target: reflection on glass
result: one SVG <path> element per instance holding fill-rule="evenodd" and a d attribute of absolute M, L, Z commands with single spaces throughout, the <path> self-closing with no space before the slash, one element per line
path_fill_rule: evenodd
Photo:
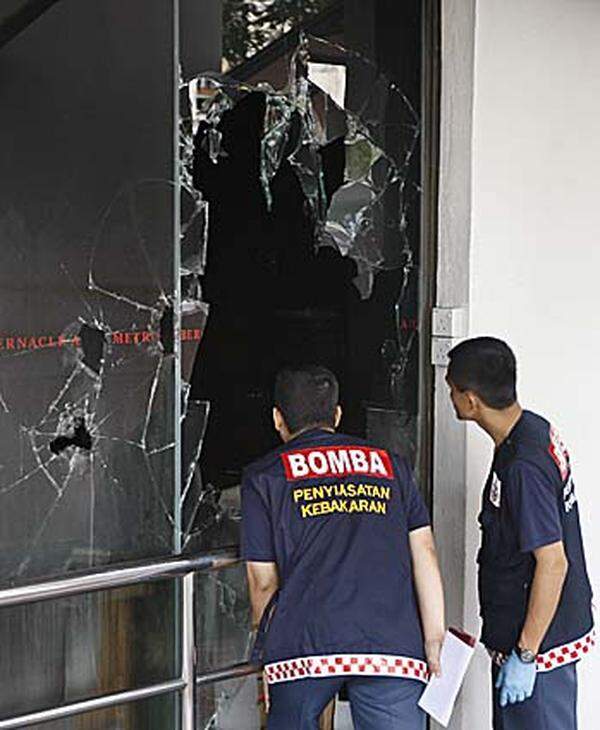
<path fill-rule="evenodd" d="M 250 646 L 250 614 L 245 565 L 241 564 L 226 569 L 196 575 L 196 618 L 197 670 L 198 674 L 247 660 Z"/>
<path fill-rule="evenodd" d="M 10 155 L 3 160 L 3 179 L 9 181 L 0 199 L 0 289 L 2 293 L 0 339 L 0 586 L 136 558 L 171 554 L 175 541 L 176 458 L 174 320 L 175 191 L 172 117 L 174 90 L 173 4 L 136 0 L 113 7 L 89 1 L 56 3 L 36 21 L 33 35 L 28 28 L 2 49 L 8 72 L 0 90 L 0 132 Z M 137 28 L 135 45 L 131 43 L 130 22 Z"/>
<path fill-rule="evenodd" d="M 97 711 L 54 722 L 43 723 L 30 726 L 31 730 L 166 730 L 172 728 L 176 710 L 176 698 L 172 694 L 137 702 Z"/>
<path fill-rule="evenodd" d="M 364 436 L 415 461 L 418 455 L 420 200 L 420 41 L 412 33 L 421 21 L 417 4 L 403 16 L 397 8 L 338 2 L 312 6 L 310 23 L 299 28 L 293 1 L 265 3 L 265 41 L 239 53 L 236 65 L 226 74 L 208 70 L 182 84 L 182 137 L 184 177 L 208 207 L 207 261 L 200 277 L 203 301 L 211 306 L 206 332 L 190 380 L 191 396 L 211 404 L 201 456 L 200 506 L 193 545 L 208 544 L 210 531 L 222 535 L 222 491 L 239 484 L 243 467 L 278 443 L 269 418 L 273 377 L 280 367 L 310 360 L 324 363 L 340 377 L 344 412 L 342 430 Z M 244 14 L 253 33 L 262 21 L 253 17 L 252 3 L 225 6 L 225 18 Z M 288 11 L 286 34 L 277 41 L 268 33 L 271 12 Z"/>
<path fill-rule="evenodd" d="M 100 695 L 132 689 L 172 679 L 180 672 L 175 665 L 175 581 L 166 581 L 17 607 L 0 609 L 0 642 L 1 650 L 0 673 L 0 717 L 8 717 Z M 163 725 L 125 725 L 121 727 L 155 728 L 161 730 L 171 727 L 170 722 Z M 80 727 L 76 723 L 64 727 Z"/>
<path fill-rule="evenodd" d="M 105 212 L 94 237 L 94 246 L 85 255 L 88 271 L 75 279 L 69 275 L 68 254 L 56 262 L 51 294 L 45 289 L 34 324 L 26 313 L 37 293 L 30 281 L 13 288 L 12 305 L 3 309 L 3 329 L 13 332 L 13 348 L 0 350 L 0 527 L 4 548 L 0 557 L 0 581 L 19 581 L 135 557 L 168 553 L 172 550 L 174 520 L 174 358 L 168 326 L 170 280 L 161 273 L 170 261 L 163 244 L 171 226 L 168 214 L 172 195 L 169 185 L 143 184 L 118 194 Z M 18 252 L 3 248 L 0 257 L 0 287 L 6 289 L 18 270 L 39 257 L 35 246 L 25 241 Z M 57 331 L 56 318 L 63 320 Z"/>
<path fill-rule="evenodd" d="M 331 0 L 268 0 L 264 2 L 256 2 L 252 0 L 223 0 L 223 48 L 222 71 L 227 72 L 254 56 L 295 27 L 315 17 L 332 4 Z"/>
<path fill-rule="evenodd" d="M 257 704 L 257 700 L 260 689 L 256 675 L 199 687 L 196 694 L 196 725 L 199 730 L 258 730 L 262 727 Z"/>

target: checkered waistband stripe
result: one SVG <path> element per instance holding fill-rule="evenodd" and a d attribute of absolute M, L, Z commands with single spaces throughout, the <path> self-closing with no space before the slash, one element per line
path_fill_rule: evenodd
<path fill-rule="evenodd" d="M 424 661 L 406 657 L 388 655 L 352 654 L 338 655 L 314 656 L 291 659 L 266 665 L 264 669 L 268 684 L 307 678 L 315 678 L 350 675 L 389 676 L 416 679 L 426 683 L 429 675 L 427 665 Z"/>
<path fill-rule="evenodd" d="M 544 653 L 537 656 L 537 668 L 538 672 L 543 672 L 550 671 L 558 667 L 572 663 L 581 659 L 592 650 L 595 645 L 595 630 L 592 630 L 585 636 L 568 644 L 556 647 Z"/>

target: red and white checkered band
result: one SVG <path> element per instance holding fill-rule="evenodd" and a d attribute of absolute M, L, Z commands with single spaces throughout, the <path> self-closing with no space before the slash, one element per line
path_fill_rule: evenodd
<path fill-rule="evenodd" d="M 546 672 L 565 665 L 572 663 L 581 659 L 592 650 L 595 645 L 595 630 L 593 629 L 588 634 L 579 639 L 564 645 L 553 648 L 544 653 L 537 656 L 537 668 L 538 672 Z"/>
<path fill-rule="evenodd" d="M 407 678 L 420 680 L 426 684 L 429 676 L 427 665 L 424 661 L 406 657 L 376 654 L 345 654 L 341 655 L 313 656 L 287 660 L 266 665 L 264 671 L 269 684 L 308 678 L 318 678 L 348 675 L 360 675 Z"/>

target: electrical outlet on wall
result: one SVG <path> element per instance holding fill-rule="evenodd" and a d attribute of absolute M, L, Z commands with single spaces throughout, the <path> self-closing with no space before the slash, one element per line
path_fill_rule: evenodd
<path fill-rule="evenodd" d="M 441 367 L 447 367 L 449 362 L 448 355 L 450 351 L 459 341 L 457 338 L 443 337 L 434 337 L 432 340 L 432 346 L 431 357 L 433 365 Z"/>
<path fill-rule="evenodd" d="M 466 308 L 437 307 L 432 310 L 432 340 L 431 361 L 434 366 L 444 367 L 448 366 L 448 352 L 467 335 L 467 325 L 468 321 Z"/>
<path fill-rule="evenodd" d="M 458 338 L 466 336 L 467 332 L 467 312 L 466 308 L 448 308 L 438 307 L 433 309 L 432 316 L 432 337 L 443 337 Z"/>

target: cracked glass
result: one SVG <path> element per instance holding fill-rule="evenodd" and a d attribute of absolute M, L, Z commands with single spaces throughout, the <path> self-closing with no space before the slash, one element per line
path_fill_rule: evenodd
<path fill-rule="evenodd" d="M 248 676 L 240 679 L 228 680 L 212 685 L 201 686 L 197 688 L 196 701 L 196 727 L 200 730 L 236 730 L 241 727 L 250 730 L 256 730 L 267 726 L 261 723 L 261 717 L 257 703 L 257 696 L 261 690 L 256 676 Z"/>
<path fill-rule="evenodd" d="M 297 340 L 308 332 L 313 343 L 330 340 L 325 357 L 335 367 L 363 335 L 374 375 L 367 389 L 357 385 L 360 372 L 350 363 L 338 368 L 352 398 L 347 417 L 356 430 L 376 432 L 382 421 L 404 426 L 403 451 L 415 456 L 415 398 L 406 392 L 418 340 L 418 252 L 415 245 L 419 192 L 418 156 L 420 124 L 414 101 L 365 54 L 346 48 L 335 28 L 327 38 L 303 31 L 290 35 L 298 21 L 318 30 L 321 16 L 330 24 L 339 4 L 315 3 L 296 16 L 292 3 L 226 4 L 225 17 L 233 22 L 241 8 L 250 22 L 251 43 L 236 41 L 239 55 L 229 50 L 228 73 L 207 72 L 180 82 L 179 159 L 116 187 L 111 179 L 102 184 L 103 205 L 86 204 L 87 228 L 71 214 L 78 194 L 76 176 L 58 180 L 50 215 L 28 216 L 27 190 L 20 181 L 3 205 L 0 227 L 3 242 L 0 284 L 11 296 L 3 315 L 0 343 L 0 500 L 5 548 L 0 559 L 0 580 L 10 583 L 115 561 L 170 553 L 233 538 L 238 523 L 234 507 L 220 508 L 223 490 L 236 488 L 242 465 L 274 443 L 268 417 L 270 379 L 279 365 L 297 356 L 272 340 L 286 327 Z M 387 321 L 371 338 L 343 323 L 372 317 L 378 308 Z M 237 400 L 239 420 L 259 420 L 258 428 L 239 423 L 229 445 L 223 440 L 223 424 L 231 418 L 233 400 Z M 329 291 L 300 292 L 292 274 L 313 282 Z M 252 329 L 252 354 L 244 342 L 233 344 L 236 333 Z M 35 149 L 17 153 L 15 166 L 29 160 Z M 45 160 L 57 168 L 62 147 Z M 99 162 L 100 172 L 110 179 L 110 167 Z M 285 230 L 289 209 L 295 230 Z M 69 215 L 66 240 L 57 245 Z M 261 352 L 276 346 L 269 361 Z M 269 63 L 254 69 L 263 54 Z M 84 150 L 89 132 L 77 143 Z M 131 142 L 122 147 L 131 156 Z"/>
<path fill-rule="evenodd" d="M 248 660 L 251 649 L 251 628 L 248 607 L 248 593 L 245 563 L 222 570 L 196 576 L 196 633 L 200 646 L 197 658 L 197 670 L 198 674 Z"/>
<path fill-rule="evenodd" d="M 207 313 L 206 339 L 193 366 L 189 392 L 206 404 L 202 444 L 192 484 L 201 501 L 194 499 L 195 523 L 185 537 L 194 548 L 236 543 L 239 526 L 239 485 L 242 467 L 277 443 L 268 420 L 271 382 L 277 368 L 307 354 L 287 346 L 289 337 L 302 338 L 318 352 L 328 339 L 324 360 L 354 388 L 348 418 L 354 431 L 365 433 L 415 460 L 417 449 L 416 387 L 411 388 L 418 355 L 418 224 L 420 119 L 408 96 L 368 58 L 333 41 L 301 32 L 293 49 L 286 45 L 286 75 L 280 88 L 268 74 L 247 78 L 242 66 L 227 74 L 206 72 L 181 83 L 181 160 L 185 192 L 202 212 L 201 265 L 191 287 Z M 367 388 L 356 384 L 366 363 L 363 356 L 354 369 L 346 354 L 366 337 L 373 377 Z M 374 335 L 365 333 L 374 315 L 383 318 Z M 307 281 L 328 291 L 302 291 Z"/>
<path fill-rule="evenodd" d="M 172 5 L 159 0 L 106 1 L 60 0 L 2 49 L 1 130 L 7 154 L 2 156 L 0 216 L 0 482 L 0 588 L 101 568 L 108 564 L 167 557 L 180 550 L 183 529 L 181 520 L 182 442 L 179 433 L 186 397 L 180 385 L 179 369 L 196 356 L 204 312 L 187 304 L 181 317 L 183 274 L 191 289 L 201 261 L 203 213 L 192 200 L 179 202 L 178 161 L 173 110 L 177 94 Z M 0 639 L 2 643 L 0 716 L 7 717 L 112 692 L 123 691 L 176 677 L 178 595 L 175 580 L 0 610 Z M 51 727 L 149 729 L 171 727 L 176 709 L 172 697 L 52 723 Z M 178 211 L 191 223 L 180 242 Z"/>
<path fill-rule="evenodd" d="M 316 360 L 328 365 L 340 376 L 344 409 L 343 429 L 407 456 L 415 464 L 420 447 L 418 411 L 420 233 L 420 136 L 419 96 L 381 69 L 386 66 L 345 45 L 337 2 L 313 28 L 317 31 L 330 27 L 328 38 L 302 29 L 256 51 L 250 58 L 222 66 L 227 73 L 206 72 L 182 82 L 182 162 L 187 180 L 207 206 L 204 268 L 196 289 L 210 308 L 205 336 L 191 374 L 190 394 L 210 405 L 195 481 L 200 499 L 189 544 L 198 549 L 238 543 L 240 523 L 239 488 L 243 467 L 278 443 L 269 420 L 274 373 L 283 365 Z M 248 659 L 249 626 L 248 595 L 242 568 L 197 578 L 198 674 Z M 256 678 L 198 687 L 197 696 L 198 725 L 203 728 L 261 726 L 256 709 Z"/>
<path fill-rule="evenodd" d="M 306 360 L 323 362 L 339 374 L 344 402 L 343 428 L 415 459 L 418 450 L 417 375 L 419 367 L 420 60 L 419 15 L 400 22 L 385 3 L 223 0 L 223 44 L 208 67 L 174 69 L 172 9 L 161 0 L 128 3 L 63 0 L 37 21 L 35 34 L 18 37 L 3 51 L 7 70 L 0 123 L 7 153 L 0 207 L 0 285 L 5 293 L 0 330 L 0 584 L 6 586 L 117 562 L 195 552 L 240 542 L 239 488 L 243 467 L 278 443 L 270 419 L 272 382 L 278 368 Z M 248 630 L 243 570 L 198 577 L 199 671 L 246 658 Z M 30 702 L 41 705 L 55 696 L 44 689 L 44 675 L 51 662 L 82 667 L 81 694 L 96 692 L 98 667 L 106 667 L 109 656 L 99 655 L 97 668 L 82 663 L 86 645 L 91 657 L 100 608 L 81 599 L 88 616 L 74 620 L 84 640 L 78 650 L 53 647 L 33 686 Z M 237 699 L 255 691 L 250 680 L 200 692 L 204 726 L 232 715 Z M 58 636 L 65 621 L 57 607 L 41 604 L 35 622 Z M 13 635 L 25 636 L 33 615 L 16 609 L 10 621 Z M 166 594 L 144 609 L 155 619 L 172 598 Z M 125 665 L 120 676 L 123 689 L 137 682 L 136 669 Z M 131 631 L 134 612 L 122 609 L 122 628 Z M 174 647 L 175 621 L 165 621 Z M 172 111 L 179 104 L 179 127 Z"/>
<path fill-rule="evenodd" d="M 126 559 L 171 552 L 176 520 L 176 487 L 173 476 L 176 435 L 173 393 L 175 380 L 172 255 L 163 243 L 172 236 L 171 212 L 173 192 L 167 182 L 140 182 L 119 192 L 108 205 L 81 256 L 88 269 L 63 257 L 50 272 L 30 262 L 26 285 L 14 287 L 15 273 L 28 257 L 15 219 L 4 220 L 2 286 L 14 289 L 10 308 L 4 312 L 4 333 L 0 358 L 0 427 L 4 436 L 0 448 L 0 504 L 3 517 L 2 533 L 7 546 L 0 559 L 3 580 L 14 581 Z M 55 286 L 49 290 L 42 280 L 50 274 L 57 276 Z M 19 510 L 19 504 L 30 504 L 29 510 Z M 144 489 L 132 488 L 142 482 Z"/>

